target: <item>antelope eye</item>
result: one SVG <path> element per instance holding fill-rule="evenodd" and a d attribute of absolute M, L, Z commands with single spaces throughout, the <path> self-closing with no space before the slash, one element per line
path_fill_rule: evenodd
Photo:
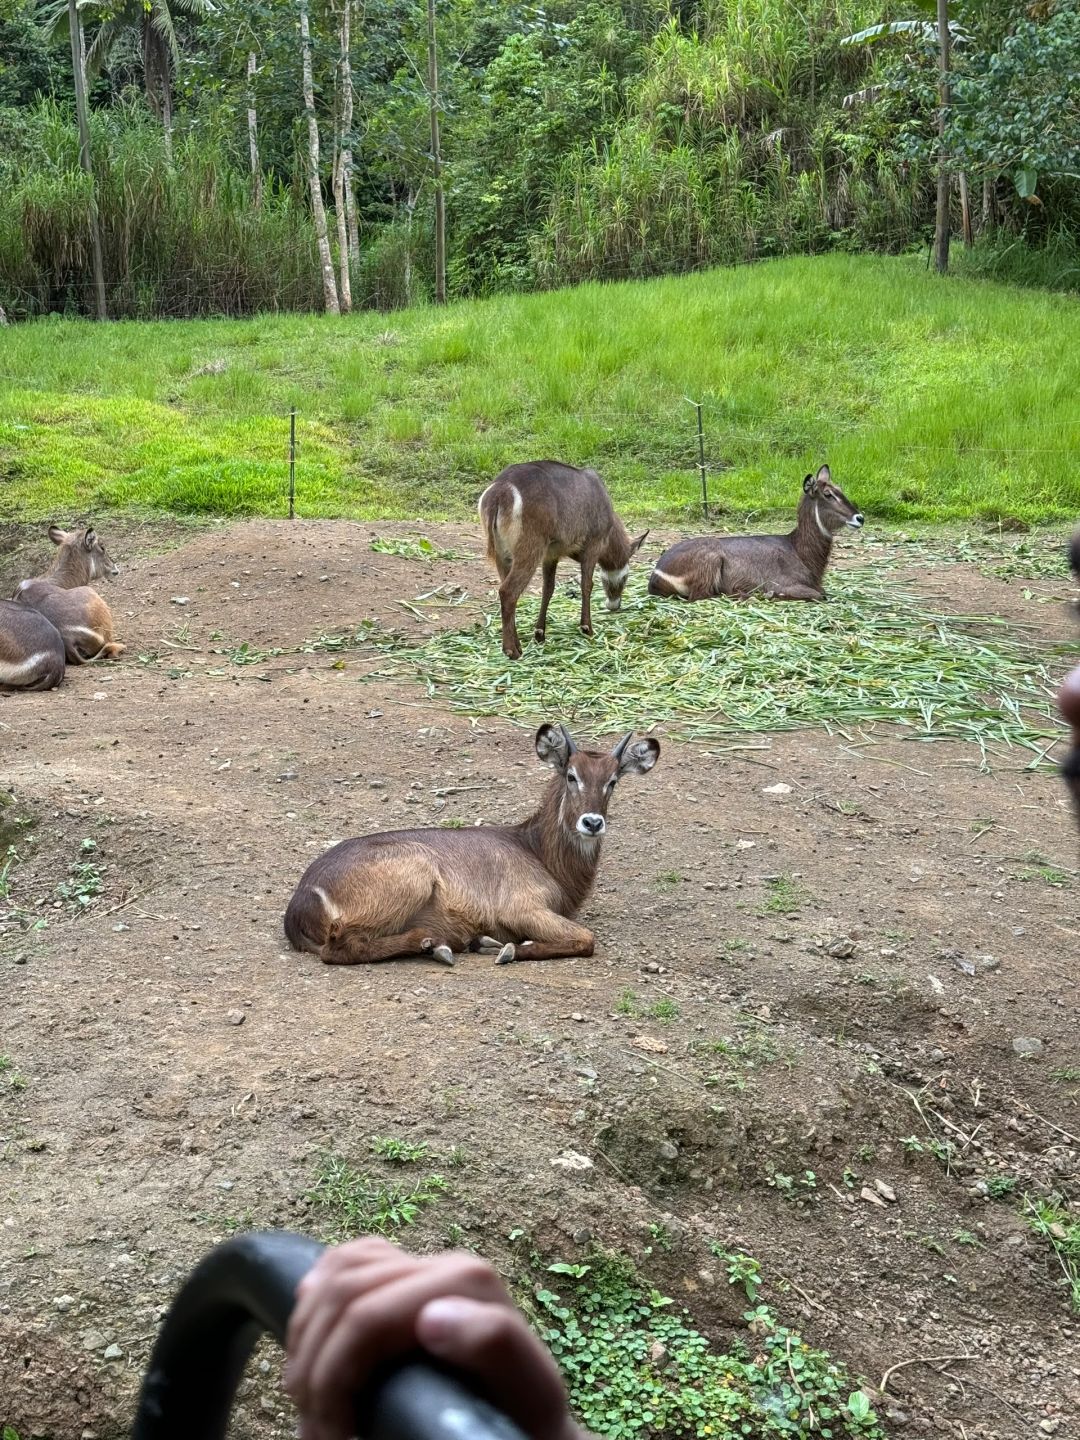
<path fill-rule="evenodd" d="M 579 778 L 576 772 L 568 769 L 566 777 L 568 783 L 579 784 Z"/>

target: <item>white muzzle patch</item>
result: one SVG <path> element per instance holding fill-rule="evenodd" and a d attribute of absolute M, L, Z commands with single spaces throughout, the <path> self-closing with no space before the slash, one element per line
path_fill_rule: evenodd
<path fill-rule="evenodd" d="M 575 827 L 578 833 L 590 839 L 598 838 L 606 832 L 606 822 L 603 816 L 593 813 L 586 813 L 579 817 Z"/>
<path fill-rule="evenodd" d="M 847 526 L 856 529 L 862 528 L 864 523 L 864 518 L 861 513 L 857 513 L 845 522 Z"/>

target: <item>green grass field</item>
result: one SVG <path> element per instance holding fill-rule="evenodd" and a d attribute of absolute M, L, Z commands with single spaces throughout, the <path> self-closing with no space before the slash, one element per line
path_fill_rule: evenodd
<path fill-rule="evenodd" d="M 857 504 L 880 520 L 1074 520 L 1080 513 L 1080 301 L 930 274 L 915 260 L 833 255 L 665 279 L 342 319 L 289 315 L 238 321 L 136 323 L 43 322 L 0 330 L 0 486 L 7 517 L 28 520 L 114 511 L 275 515 L 285 511 L 288 408 L 299 410 L 298 511 L 305 516 L 456 518 L 470 515 L 478 492 L 507 462 L 548 456 L 599 468 L 627 514 L 687 521 L 698 514 L 694 413 L 684 397 L 703 397 L 713 496 L 732 515 L 792 508 L 803 473 L 825 460 Z"/>

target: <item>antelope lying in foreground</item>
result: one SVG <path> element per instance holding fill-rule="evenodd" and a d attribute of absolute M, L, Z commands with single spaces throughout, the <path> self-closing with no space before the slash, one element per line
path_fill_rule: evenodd
<path fill-rule="evenodd" d="M 591 597 L 594 568 L 599 566 L 610 612 L 619 610 L 632 556 L 640 547 L 648 532 L 633 541 L 614 511 L 608 492 L 597 472 L 547 460 L 508 466 L 482 494 L 477 506 L 486 531 L 488 556 L 499 570 L 503 652 L 513 660 L 523 654 L 515 623 L 517 602 L 542 563 L 542 599 L 533 638 L 544 641 L 548 607 L 554 588 L 557 564 L 564 556 L 578 561 L 581 569 L 581 631 L 592 636 Z"/>
<path fill-rule="evenodd" d="M 824 464 L 815 475 L 806 475 L 795 529 L 787 535 L 721 536 L 686 539 L 669 548 L 659 559 L 649 579 L 649 594 L 697 600 L 724 595 L 739 598 L 761 595 L 768 598 L 817 601 L 826 599 L 822 584 L 835 537 L 845 526 L 860 529 L 864 520 L 840 489 L 832 483 L 829 467 Z"/>
<path fill-rule="evenodd" d="M 629 731 L 609 753 L 580 749 L 563 726 L 544 725 L 536 732 L 536 755 L 556 771 L 537 810 L 520 824 L 462 829 L 421 829 L 383 833 L 341 842 L 311 863 L 290 902 L 283 922 L 290 944 L 337 965 L 370 962 L 423 953 L 453 965 L 455 949 L 497 949 L 496 963 L 592 955 L 594 935 L 572 920 L 594 885 L 610 798 L 620 777 L 650 771 L 659 756 L 659 743 L 650 737 L 633 743 Z"/>
<path fill-rule="evenodd" d="M 49 527 L 48 536 L 60 550 L 46 575 L 22 581 L 16 589 L 13 599 L 43 614 L 60 633 L 64 643 L 68 663 L 77 664 L 118 656 L 126 647 L 113 641 L 113 623 L 109 607 L 88 582 L 101 577 L 114 578 L 120 571 L 107 555 L 101 541 L 93 529 L 67 532 L 54 525 Z"/>
<path fill-rule="evenodd" d="M 54 626 L 45 616 L 30 608 L 10 600 L 0 600 L 0 691 L 19 689 L 46 690 L 59 685 L 65 673 L 65 650 L 64 641 Z"/>
<path fill-rule="evenodd" d="M 1072 796 L 1078 824 L 1080 824 L 1080 665 L 1064 678 L 1058 694 L 1058 703 L 1061 714 L 1072 731 L 1072 748 L 1062 763 L 1061 772 Z M 1071 565 L 1076 577 L 1080 583 L 1080 530 L 1072 538 L 1070 550 Z"/>

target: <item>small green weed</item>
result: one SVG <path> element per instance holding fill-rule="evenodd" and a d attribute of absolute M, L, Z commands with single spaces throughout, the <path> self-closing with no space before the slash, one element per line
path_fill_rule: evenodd
<path fill-rule="evenodd" d="M 614 1008 L 616 1013 L 627 1016 L 636 1016 L 638 1012 L 637 999 L 636 993 L 629 989 L 624 989 L 617 1000 Z"/>
<path fill-rule="evenodd" d="M 4 1078 L 9 1088 L 15 1091 L 21 1091 L 26 1089 L 28 1083 L 11 1058 L 5 1055 L 0 1055 L 0 1077 Z"/>
<path fill-rule="evenodd" d="M 1063 1067 L 1051 1071 L 1051 1079 L 1061 1082 L 1071 1083 L 1080 1082 L 1080 1067 Z"/>
<path fill-rule="evenodd" d="M 318 1165 L 312 1187 L 306 1198 L 327 1216 L 337 1234 L 349 1236 L 370 1233 L 386 1234 L 413 1223 L 424 1208 L 435 1202 L 448 1188 L 446 1180 L 438 1174 L 428 1175 L 411 1186 L 394 1185 L 356 1170 L 340 1155 L 330 1153 L 323 1156 Z"/>
<path fill-rule="evenodd" d="M 413 1163 L 428 1158 L 429 1147 L 425 1141 L 415 1143 L 392 1137 L 372 1137 L 370 1144 L 372 1153 L 377 1156 L 388 1161 L 399 1164 Z"/>
<path fill-rule="evenodd" d="M 93 861 L 80 861 L 70 867 L 68 879 L 59 883 L 56 887 L 55 894 L 61 900 L 72 904 L 79 909 L 84 909 L 90 906 L 95 898 L 103 891 L 104 886 L 99 869 Z M 84 855 L 92 854 L 98 850 L 97 842 L 90 838 L 84 838 L 80 844 L 80 853 Z"/>
<path fill-rule="evenodd" d="M 671 1250 L 673 1243 L 673 1236 L 668 1226 L 663 1222 L 654 1222 L 649 1225 L 648 1231 L 653 1247 L 663 1251 Z"/>
<path fill-rule="evenodd" d="M 840 1365 L 780 1324 L 765 1305 L 746 1312 L 755 1359 L 740 1342 L 727 1354 L 715 1351 L 684 1308 L 641 1282 L 624 1260 L 595 1256 L 588 1274 L 566 1282 L 559 1293 L 543 1285 L 533 1293 L 539 1332 L 562 1368 L 573 1409 L 586 1429 L 614 1440 L 643 1440 L 656 1435 L 707 1437 L 753 1436 L 766 1440 L 822 1434 L 883 1440 L 883 1433 L 867 1400 Z"/>
<path fill-rule="evenodd" d="M 789 915 L 796 912 L 803 906 L 808 898 L 807 893 L 791 876 L 780 875 L 767 881 L 768 893 L 763 906 L 764 913 Z"/>
<path fill-rule="evenodd" d="M 1030 1196 L 1024 1196 L 1025 1216 L 1032 1231 L 1050 1245 L 1059 1263 L 1063 1275 L 1062 1284 L 1067 1292 L 1071 1309 L 1080 1315 L 1080 1221 L 1061 1195 L 1054 1193 L 1047 1197 L 1034 1198 Z"/>
<path fill-rule="evenodd" d="M 672 870 L 663 872 L 657 875 L 655 884 L 662 889 L 672 889 L 682 884 L 685 879 L 680 872 Z"/>
<path fill-rule="evenodd" d="M 1070 874 L 1060 868 L 1036 851 L 1028 851 L 1022 858 L 1026 863 L 1026 868 L 1012 877 L 1023 882 L 1038 879 L 1051 888 L 1063 888 L 1069 885 L 1071 880 Z"/>
<path fill-rule="evenodd" d="M 951 1237 L 954 1242 L 961 1246 L 983 1248 L 985 1247 L 974 1232 L 962 1228 L 958 1228 L 952 1232 Z"/>
<path fill-rule="evenodd" d="M 0 900 L 7 900 L 10 896 L 10 875 L 15 866 L 22 862 L 15 845 L 9 844 L 6 850 L 4 861 L 0 868 Z"/>
<path fill-rule="evenodd" d="M 717 1247 L 711 1247 L 716 1255 L 725 1261 L 729 1285 L 742 1285 L 748 1301 L 751 1305 L 755 1303 L 762 1284 L 759 1261 L 741 1252 L 725 1252 Z"/>
<path fill-rule="evenodd" d="M 680 1015 L 680 1011 L 676 1002 L 669 997 L 662 997 L 646 1010 L 647 1015 L 662 1023 L 669 1023 Z"/>
<path fill-rule="evenodd" d="M 992 1198 L 997 1199 L 1007 1197 L 1015 1191 L 1017 1184 L 1016 1176 L 998 1173 L 990 1176 L 987 1181 L 988 1193 Z"/>

